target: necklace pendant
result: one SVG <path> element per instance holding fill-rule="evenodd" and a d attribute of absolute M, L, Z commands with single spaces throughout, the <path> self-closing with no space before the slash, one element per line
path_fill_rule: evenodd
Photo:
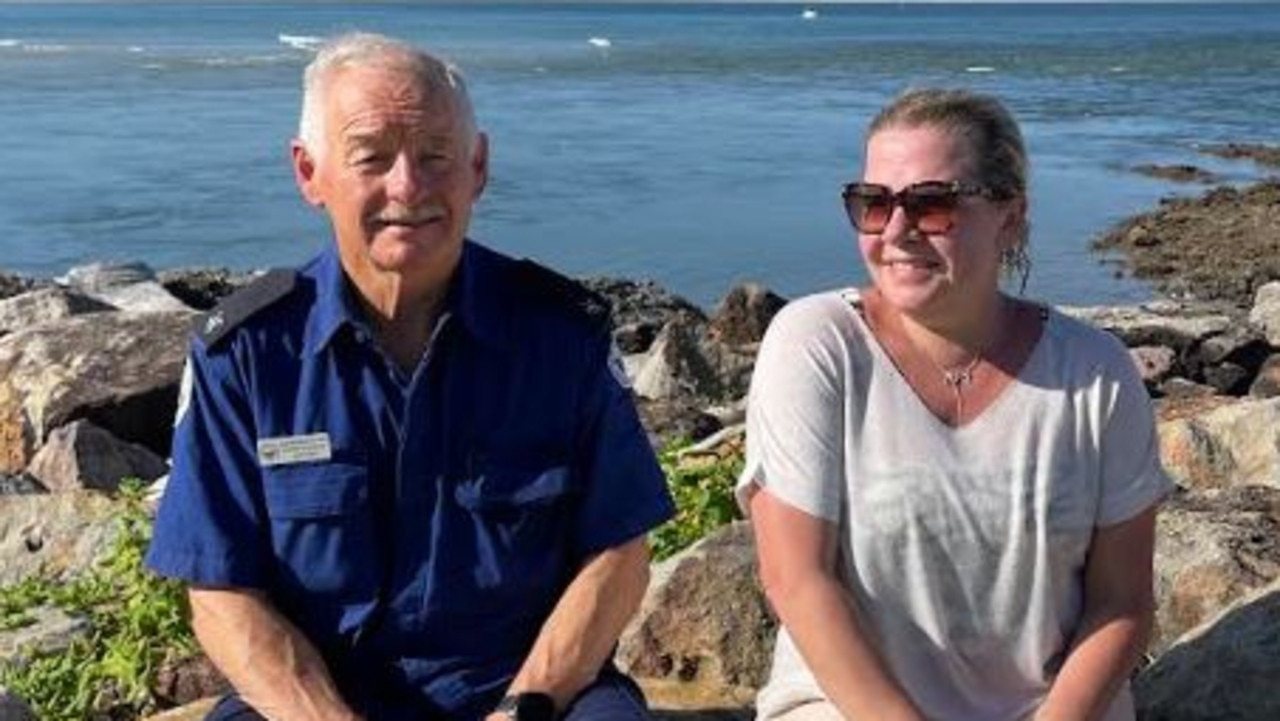
<path fill-rule="evenodd" d="M 943 372 L 944 383 L 957 389 L 972 382 L 973 368 L 962 368 L 964 369 L 948 370 Z"/>

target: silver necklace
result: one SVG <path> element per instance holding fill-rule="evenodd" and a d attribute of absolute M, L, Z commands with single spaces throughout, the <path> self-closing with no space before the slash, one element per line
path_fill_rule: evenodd
<path fill-rule="evenodd" d="M 968 363 L 961 367 L 946 369 L 926 353 L 924 354 L 940 373 L 945 384 L 952 390 L 955 400 L 955 417 L 953 423 L 958 426 L 964 419 L 964 386 L 972 384 L 974 373 L 983 357 L 983 351 L 978 351 Z"/>
<path fill-rule="evenodd" d="M 947 369 L 934 362 L 934 364 L 941 373 L 945 384 L 960 392 L 962 386 L 972 384 L 974 371 L 982 359 L 982 352 L 977 352 L 972 360 L 962 367 Z"/>

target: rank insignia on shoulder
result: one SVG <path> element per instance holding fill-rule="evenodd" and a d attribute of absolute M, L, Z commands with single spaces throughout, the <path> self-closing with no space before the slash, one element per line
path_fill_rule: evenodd
<path fill-rule="evenodd" d="M 215 308 L 197 320 L 195 332 L 207 347 L 214 347 L 233 330 L 250 317 L 290 294 L 296 285 L 297 272 L 290 269 L 273 269 L 222 300 Z"/>

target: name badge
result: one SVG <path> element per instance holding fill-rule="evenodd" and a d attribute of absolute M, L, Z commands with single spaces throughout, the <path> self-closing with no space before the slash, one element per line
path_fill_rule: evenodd
<path fill-rule="evenodd" d="M 296 464 L 331 460 L 332 454 L 331 444 L 328 434 L 323 433 L 266 438 L 257 440 L 257 453 L 260 466 L 265 467 Z"/>

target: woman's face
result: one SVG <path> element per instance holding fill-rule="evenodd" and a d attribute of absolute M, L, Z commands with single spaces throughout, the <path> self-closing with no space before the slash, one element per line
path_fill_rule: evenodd
<path fill-rule="evenodd" d="M 879 233 L 859 232 L 860 249 L 873 285 L 895 309 L 920 320 L 943 320 L 986 309 L 998 289 L 1001 251 L 1014 245 L 1025 204 L 1022 198 L 998 202 L 974 195 L 957 196 L 949 229 L 931 234 L 913 228 L 913 218 L 900 206 L 894 208 L 885 228 Z M 863 182 L 885 186 L 894 193 L 924 181 L 961 181 L 967 184 L 978 184 L 972 173 L 971 152 L 964 141 L 947 132 L 926 126 L 908 127 L 886 127 L 870 137 L 867 144 Z"/>

